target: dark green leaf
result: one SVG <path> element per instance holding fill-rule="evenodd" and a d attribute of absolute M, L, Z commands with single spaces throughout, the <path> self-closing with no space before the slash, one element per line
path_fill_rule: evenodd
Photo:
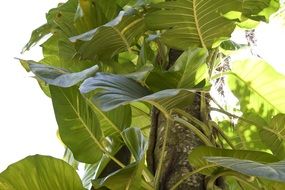
<path fill-rule="evenodd" d="M 140 189 L 142 177 L 141 179 L 142 166 L 144 165 L 135 163 L 126 167 L 115 172 L 104 178 L 96 180 L 92 183 L 94 188 L 106 187 L 110 189 L 115 190 Z"/>

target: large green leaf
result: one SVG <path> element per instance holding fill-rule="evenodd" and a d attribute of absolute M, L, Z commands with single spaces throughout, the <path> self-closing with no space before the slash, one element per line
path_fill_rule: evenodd
<path fill-rule="evenodd" d="M 208 163 L 205 159 L 205 157 L 213 156 L 230 157 L 241 159 L 245 159 L 266 163 L 279 161 L 276 157 L 270 154 L 263 152 L 257 151 L 241 150 L 237 150 L 223 149 L 211 147 L 201 146 L 200 147 L 194 148 L 192 152 L 190 153 L 189 158 L 190 163 L 196 168 L 200 168 L 204 166 L 208 165 Z M 213 169 L 209 169 L 203 170 L 203 174 L 211 175 L 215 168 Z"/>
<path fill-rule="evenodd" d="M 260 136 L 263 142 L 273 153 L 275 155 L 280 159 L 282 160 L 285 159 L 285 130 L 284 132 L 285 124 L 285 115 L 283 114 L 279 114 L 273 117 L 273 118 L 267 127 L 262 128 L 260 131 Z"/>
<path fill-rule="evenodd" d="M 253 176 L 255 176 L 265 178 L 271 180 L 283 182 L 285 181 L 285 162 L 284 160 L 282 161 L 264 164 L 259 162 L 251 161 L 253 160 L 240 159 L 225 157 L 206 157 L 207 161 L 214 163 L 220 166 L 234 170 L 246 175 Z"/>
<path fill-rule="evenodd" d="M 131 51 L 131 47 L 136 39 L 145 31 L 145 26 L 143 17 L 135 11 L 131 12 L 125 12 L 121 11 L 119 15 L 113 20 L 104 25 L 103 25 L 92 30 L 77 36 L 70 38 L 72 42 L 78 41 L 78 53 L 84 58 L 94 59 L 98 56 L 107 55 L 111 57 L 116 54 L 120 52 L 127 51 Z"/>
<path fill-rule="evenodd" d="M 28 66 L 31 71 L 40 79 L 47 83 L 47 84 L 62 87 L 69 87 L 73 86 L 77 84 L 85 79 L 94 75 L 98 69 L 98 66 L 96 65 L 92 67 L 77 73 L 72 73 L 64 69 L 59 68 L 41 64 L 36 63 L 38 62 L 31 61 L 27 61 Z"/>
<path fill-rule="evenodd" d="M 162 110 L 168 110 L 176 106 L 180 103 L 184 101 L 191 95 L 195 92 L 199 91 L 201 89 L 169 89 L 158 92 L 153 94 L 144 87 L 141 84 L 130 78 L 118 75 L 99 73 L 97 73 L 96 76 L 85 80 L 80 86 L 80 90 L 83 94 L 91 93 L 92 94 L 92 99 L 95 105 L 99 106 L 103 110 L 107 111 L 115 108 L 121 105 L 130 104 L 128 103 L 140 101 L 149 103 L 155 105 Z M 92 93 L 95 89 L 97 93 Z"/>
<path fill-rule="evenodd" d="M 271 0 L 262 0 L 258 1 L 254 0 L 247 0 L 243 1 L 235 0 L 178 0 L 176 1 L 169 1 L 152 5 L 152 7 L 158 9 L 158 10 L 149 13 L 146 17 L 146 23 L 148 27 L 153 30 L 162 29 L 166 29 L 166 31 L 162 33 L 161 37 L 164 42 L 170 46 L 179 49 L 186 49 L 192 45 L 197 45 L 200 47 L 211 48 L 213 43 L 218 39 L 230 36 L 235 27 L 235 23 L 232 21 L 227 19 L 222 15 L 227 13 L 232 16 L 235 15 L 243 15 L 253 19 L 262 20 L 262 17 L 266 15 L 268 17 L 272 12 L 268 10 L 277 10 L 278 8 L 278 4 L 270 4 Z M 267 9 L 262 16 L 256 18 L 256 15 L 265 9 Z"/>
<path fill-rule="evenodd" d="M 80 161 L 87 163 L 94 163 L 98 161 L 102 156 L 102 149 L 101 145 L 102 133 L 99 122 L 95 114 L 90 106 L 88 106 L 84 99 L 78 91 L 77 87 L 63 88 L 58 87 L 54 86 L 50 86 L 51 95 L 55 114 L 56 118 L 59 128 L 59 133 L 61 138 L 64 143 L 73 153 L 75 158 Z"/>
<path fill-rule="evenodd" d="M 80 179 L 75 170 L 69 165 L 65 162 L 61 160 L 47 156 L 36 155 L 34 156 L 30 156 L 11 165 L 4 171 L 0 175 L 0 189 L 3 190 L 65 190 L 84 190 Z"/>
<path fill-rule="evenodd" d="M 241 110 L 244 114 L 252 112 L 258 113 L 263 118 L 268 121 L 274 115 L 278 113 L 285 113 L 285 76 L 284 76 L 276 71 L 268 64 L 264 61 L 260 59 L 252 59 L 254 58 L 241 61 L 237 61 L 232 64 L 232 71 L 228 78 L 229 87 L 240 102 Z"/>
<path fill-rule="evenodd" d="M 142 160 L 143 157 L 147 146 L 147 141 L 139 128 L 128 128 L 122 132 L 122 137 L 125 143 L 133 155 L 137 162 L 138 161 Z"/>

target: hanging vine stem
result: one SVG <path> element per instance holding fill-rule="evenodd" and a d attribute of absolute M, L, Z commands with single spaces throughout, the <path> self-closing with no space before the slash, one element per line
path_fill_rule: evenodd
<path fill-rule="evenodd" d="M 174 121 L 179 123 L 185 126 L 191 130 L 194 134 L 198 136 L 205 145 L 212 147 L 214 147 L 214 146 L 210 140 L 196 127 L 190 123 L 178 117 L 174 117 Z"/>
<path fill-rule="evenodd" d="M 162 113 L 163 113 L 165 118 L 166 118 L 166 126 L 164 135 L 163 139 L 164 139 L 162 147 L 162 155 L 157 168 L 155 175 L 154 185 L 155 189 L 159 189 L 160 183 L 161 174 L 162 170 L 163 159 L 165 158 L 166 154 L 166 146 L 170 127 L 173 122 L 172 116 L 171 115 L 172 111 L 171 110 L 169 114 L 168 112 L 163 109 L 161 109 Z"/>

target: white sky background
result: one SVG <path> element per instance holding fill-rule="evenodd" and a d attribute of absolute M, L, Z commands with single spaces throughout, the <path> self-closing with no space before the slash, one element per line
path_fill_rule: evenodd
<path fill-rule="evenodd" d="M 11 1 L 2 1 L 0 15 L 1 24 L 0 35 L 0 69 L 0 147 L 0 172 L 6 168 L 10 164 L 29 155 L 38 154 L 50 155 L 60 158 L 63 156 L 64 150 L 56 136 L 57 127 L 50 99 L 46 97 L 39 87 L 35 79 L 31 78 L 14 57 L 38 60 L 41 56 L 41 51 L 38 47 L 32 50 L 30 55 L 20 54 L 22 48 L 29 39 L 32 30 L 45 23 L 45 14 L 50 8 L 54 7 L 58 4 L 59 0 L 15 0 Z"/>
<path fill-rule="evenodd" d="M 0 172 L 4 170 L 8 165 L 21 159 L 29 155 L 38 154 L 49 155 L 60 158 L 63 156 L 64 149 L 60 142 L 56 136 L 57 127 L 52 107 L 51 100 L 45 96 L 34 79 L 25 71 L 14 57 L 38 60 L 41 56 L 41 50 L 37 48 L 32 49 L 31 53 L 26 55 L 20 55 L 21 49 L 29 39 L 32 30 L 45 23 L 45 13 L 51 8 L 56 6 L 61 0 L 15 0 L 13 1 L 3 1 L 0 13 L 1 22 L 0 37 L 1 46 L 0 47 L 0 62 L 1 66 L 0 77 L 0 156 Z M 258 43 L 257 53 L 268 61 L 275 65 L 277 70 L 285 74 L 285 63 L 284 59 L 285 43 L 285 21 L 275 19 L 269 24 L 262 24 L 256 32 Z M 239 39 L 243 36 L 238 36 Z"/>

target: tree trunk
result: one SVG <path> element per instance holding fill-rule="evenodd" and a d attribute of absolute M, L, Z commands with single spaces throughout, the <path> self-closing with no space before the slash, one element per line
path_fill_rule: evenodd
<path fill-rule="evenodd" d="M 162 167 L 161 174 L 159 180 L 159 190 L 168 190 L 184 176 L 193 170 L 188 160 L 188 156 L 192 149 L 202 144 L 199 138 L 188 128 L 177 123 L 173 123 L 173 125 L 169 127 L 169 131 L 167 141 L 166 143 L 165 156 L 166 157 L 162 158 L 162 148 L 164 141 L 164 137 L 166 126 L 166 120 L 162 114 L 155 108 L 153 108 L 152 117 L 152 126 L 150 134 L 149 145 L 147 153 L 147 161 L 151 171 L 155 174 L 158 165 L 160 160 L 162 160 Z M 204 190 L 204 176 L 199 174 L 195 174 L 190 177 L 182 182 L 177 188 L 179 190 Z M 200 120 L 201 120 L 200 113 L 200 94 L 195 94 L 194 100 L 192 105 L 185 105 L 184 111 L 185 111 Z M 183 52 L 175 50 L 170 50 L 169 55 L 169 68 Z"/>

